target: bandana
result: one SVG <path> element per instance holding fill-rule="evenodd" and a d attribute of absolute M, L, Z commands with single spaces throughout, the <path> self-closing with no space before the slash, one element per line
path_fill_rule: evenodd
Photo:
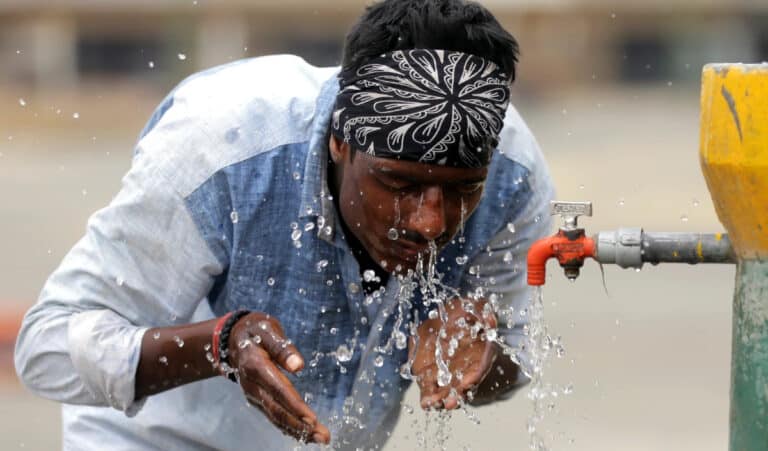
<path fill-rule="evenodd" d="M 332 119 L 332 133 L 356 149 L 377 157 L 390 158 L 444 166 L 476 168 L 487 165 L 498 142 L 509 97 L 508 78 L 495 63 L 473 55 L 455 51 L 416 49 L 386 53 L 371 60 L 356 70 L 340 73 L 340 88 Z"/>

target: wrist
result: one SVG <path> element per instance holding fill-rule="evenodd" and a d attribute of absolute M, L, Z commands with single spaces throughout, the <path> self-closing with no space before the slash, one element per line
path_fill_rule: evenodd
<path fill-rule="evenodd" d="M 234 374 L 233 368 L 237 368 L 235 364 L 229 360 L 230 354 L 230 338 L 235 324 L 246 315 L 251 313 L 247 310 L 242 309 L 230 312 L 218 319 L 213 332 L 212 343 L 214 361 L 213 364 L 220 374 L 226 376 L 230 379 L 236 382 L 237 380 Z"/>

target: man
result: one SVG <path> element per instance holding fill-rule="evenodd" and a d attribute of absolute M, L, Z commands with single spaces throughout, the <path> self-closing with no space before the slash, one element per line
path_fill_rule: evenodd
<path fill-rule="evenodd" d="M 511 360 L 501 355 L 501 343 L 520 349 L 528 295 L 523 260 L 530 243 L 548 231 L 547 205 L 552 196 L 551 182 L 535 141 L 509 101 L 509 85 L 514 79 L 518 44 L 482 6 L 458 0 L 387 0 L 369 7 L 347 37 L 342 69 L 318 69 L 291 55 L 256 58 L 209 70 L 183 81 L 157 109 L 138 142 L 132 167 L 113 203 L 90 218 L 87 232 L 48 280 L 37 304 L 26 315 L 16 348 L 16 368 L 23 382 L 38 394 L 63 403 L 64 449 L 292 449 L 298 440 L 350 449 L 382 447 L 397 419 L 403 394 L 413 377 L 418 382 L 423 408 L 453 409 L 461 402 L 483 403 L 503 398 L 526 379 Z M 444 297 L 443 285 L 457 289 L 461 297 Z"/>

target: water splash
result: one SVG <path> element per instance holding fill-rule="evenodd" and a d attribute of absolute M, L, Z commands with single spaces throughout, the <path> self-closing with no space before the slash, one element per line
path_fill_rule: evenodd
<path fill-rule="evenodd" d="M 527 427 L 529 434 L 529 449 L 536 451 L 545 451 L 549 450 L 541 430 L 541 425 L 547 412 L 553 410 L 555 406 L 553 398 L 557 396 L 558 389 L 544 381 L 544 368 L 550 356 L 550 352 L 554 349 L 559 358 L 565 353 L 564 349 L 560 343 L 560 338 L 552 339 L 544 320 L 543 291 L 541 287 L 534 287 L 533 298 L 528 313 L 529 322 L 527 330 L 527 337 L 529 356 L 528 364 L 521 367 L 527 376 L 531 379 L 529 397 L 532 402 L 532 412 L 529 417 Z"/>

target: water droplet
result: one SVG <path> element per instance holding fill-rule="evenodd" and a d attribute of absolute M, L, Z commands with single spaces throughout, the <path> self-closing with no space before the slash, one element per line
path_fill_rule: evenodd
<path fill-rule="evenodd" d="M 611 18 L 614 19 L 617 17 L 616 13 L 611 13 Z"/>
<path fill-rule="evenodd" d="M 239 220 L 239 215 L 237 211 L 236 210 L 232 210 L 230 214 L 230 218 L 232 223 L 235 224 L 237 224 Z"/>
<path fill-rule="evenodd" d="M 373 363 L 375 367 L 382 367 L 384 363 L 384 360 L 382 356 L 380 355 L 376 357 L 375 356 Z"/>
<path fill-rule="evenodd" d="M 465 255 L 460 256 L 456 257 L 456 263 L 459 265 L 463 265 L 467 263 L 468 259 L 469 258 Z"/>
<path fill-rule="evenodd" d="M 513 260 L 513 255 L 511 251 L 509 251 L 504 254 L 503 259 L 504 263 L 510 264 Z"/>
<path fill-rule="evenodd" d="M 680 220 L 683 222 L 688 222 L 689 219 L 687 214 L 683 213 L 682 215 L 681 213 Z"/>
<path fill-rule="evenodd" d="M 449 385 L 452 379 L 452 374 L 448 371 L 438 370 L 438 373 L 437 382 L 440 387 L 444 387 Z"/>
<path fill-rule="evenodd" d="M 118 286 L 122 286 L 123 285 L 125 281 L 122 277 L 118 276 L 116 278 L 116 283 Z"/>
<path fill-rule="evenodd" d="M 511 222 L 510 222 L 508 223 L 507 224 L 507 230 L 511 233 L 515 233 L 516 229 L 515 228 L 515 224 Z"/>
<path fill-rule="evenodd" d="M 618 201 L 618 206 L 620 206 L 620 207 L 625 205 L 625 201 L 624 198 L 620 198 Z"/>
<path fill-rule="evenodd" d="M 338 331 L 339 330 L 335 327 L 332 327 L 330 330 L 330 334 L 333 335 L 337 335 Z"/>
<path fill-rule="evenodd" d="M 173 339 L 175 341 L 179 348 L 183 347 L 184 345 L 185 344 L 183 339 L 182 339 L 178 336 L 174 336 Z"/>
<path fill-rule="evenodd" d="M 439 314 L 437 310 L 430 310 L 428 314 L 429 319 L 437 319 Z"/>
<path fill-rule="evenodd" d="M 302 234 L 302 232 L 300 229 L 296 229 L 291 233 L 291 237 L 292 241 L 296 241 L 300 239 Z"/>
<path fill-rule="evenodd" d="M 486 332 L 486 337 L 487 341 L 496 341 L 497 337 L 497 330 L 495 329 L 488 329 Z"/>
<path fill-rule="evenodd" d="M 152 69 L 156 66 L 155 65 L 154 61 L 149 61 L 148 63 L 148 67 L 151 69 Z"/>
<path fill-rule="evenodd" d="M 388 239 L 393 240 L 393 241 L 398 239 L 399 238 L 399 234 L 397 230 L 394 228 L 390 228 L 387 233 L 387 235 Z"/>
<path fill-rule="evenodd" d="M 581 184 L 579 186 L 580 191 L 581 190 L 585 189 L 585 185 Z"/>
<path fill-rule="evenodd" d="M 326 268 L 328 264 L 328 260 L 323 259 L 323 260 L 318 261 L 316 264 L 316 271 L 318 272 L 322 272 L 324 268 Z"/>
<path fill-rule="evenodd" d="M 271 277 L 269 277 L 267 281 L 267 283 L 269 286 L 273 286 L 275 283 L 275 279 Z"/>
<path fill-rule="evenodd" d="M 395 345 L 397 349 L 402 350 L 406 348 L 407 346 L 407 338 L 405 334 L 401 331 L 400 332 L 399 330 L 394 332 L 395 341 Z"/>
<path fill-rule="evenodd" d="M 363 280 L 366 282 L 372 282 L 376 279 L 378 279 L 374 270 L 368 269 L 363 272 Z"/>
<path fill-rule="evenodd" d="M 299 172 L 293 172 L 293 174 L 292 175 L 294 180 L 298 180 L 302 177 L 301 176 Z"/>
<path fill-rule="evenodd" d="M 179 53 L 177 56 L 179 60 L 183 61 L 187 59 L 187 55 L 183 53 Z"/>
<path fill-rule="evenodd" d="M 700 204 L 699 200 L 694 198 L 692 201 L 693 208 L 694 207 L 698 207 Z"/>
<path fill-rule="evenodd" d="M 20 106 L 25 107 L 27 104 L 26 100 L 22 98 L 19 98 L 19 102 L 18 100 Z"/>
<path fill-rule="evenodd" d="M 338 361 L 342 363 L 348 362 L 352 359 L 353 353 L 345 344 L 341 344 L 337 349 L 335 354 Z"/>
<path fill-rule="evenodd" d="M 78 112 L 74 112 L 76 113 L 73 113 L 72 117 L 74 118 L 72 119 L 78 119 L 80 118 L 80 114 Z"/>
<path fill-rule="evenodd" d="M 305 223 L 304 230 L 306 232 L 308 232 L 314 229 L 315 225 L 314 223 L 310 222 L 306 224 Z"/>
<path fill-rule="evenodd" d="M 168 360 L 166 356 L 160 356 L 159 359 L 158 359 L 161 364 L 168 365 Z"/>
<path fill-rule="evenodd" d="M 157 332 L 157 331 L 153 333 L 153 339 L 158 340 L 160 337 L 160 332 Z"/>

